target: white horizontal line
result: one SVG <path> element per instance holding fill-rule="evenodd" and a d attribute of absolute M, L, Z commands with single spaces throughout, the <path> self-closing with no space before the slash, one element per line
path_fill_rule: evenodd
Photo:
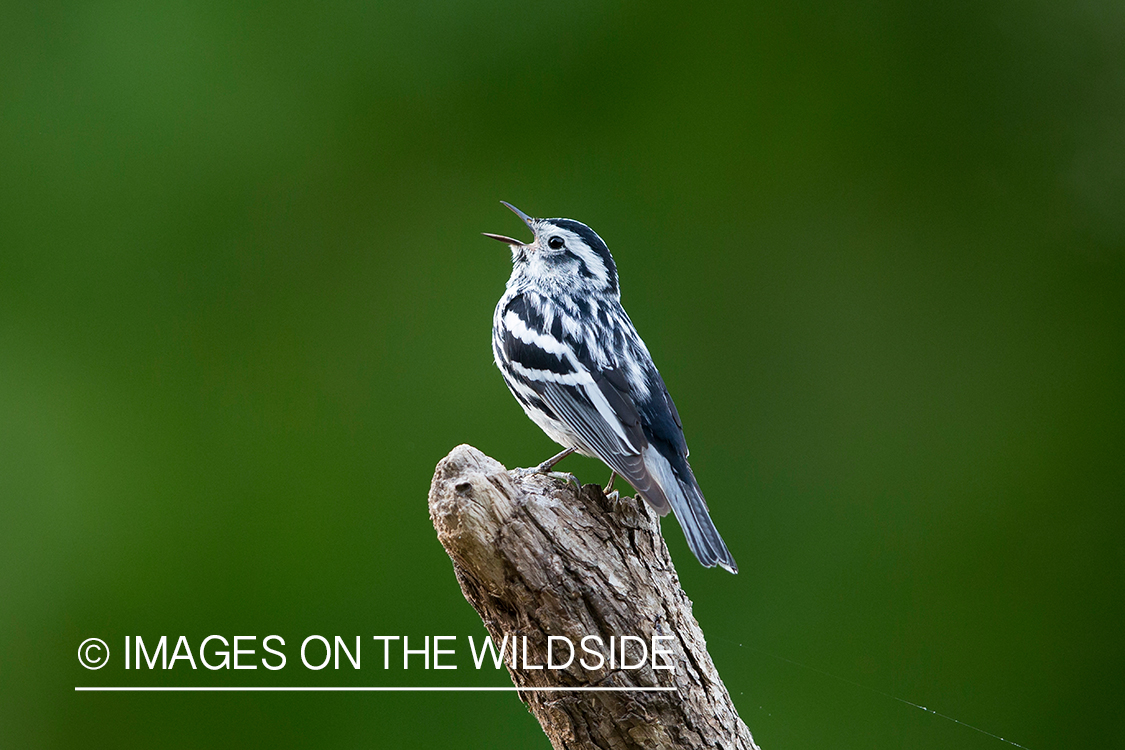
<path fill-rule="evenodd" d="M 416 686 L 275 686 L 226 686 L 216 687 L 194 686 L 172 686 L 168 687 L 152 686 L 77 686 L 74 691 L 81 692 L 502 692 L 653 692 L 676 691 L 676 687 L 620 687 L 610 686 L 588 687 L 485 687 L 451 686 L 430 687 Z"/>

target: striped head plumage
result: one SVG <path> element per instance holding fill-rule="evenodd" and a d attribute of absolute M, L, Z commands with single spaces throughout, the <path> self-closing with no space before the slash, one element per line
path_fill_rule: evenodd
<path fill-rule="evenodd" d="M 526 289 L 541 289 L 572 294 L 618 295 L 617 269 L 606 244 L 592 229 L 579 222 L 564 218 L 538 219 L 532 218 L 510 204 L 503 203 L 524 221 L 533 234 L 531 243 L 523 243 L 506 236 L 487 233 L 484 235 L 509 244 L 512 250 L 513 272 L 508 286 Z"/>

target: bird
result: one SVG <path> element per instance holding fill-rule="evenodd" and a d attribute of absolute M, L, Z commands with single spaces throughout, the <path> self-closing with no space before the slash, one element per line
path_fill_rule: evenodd
<path fill-rule="evenodd" d="M 495 362 L 508 387 L 531 420 L 565 450 L 533 469 L 545 474 L 572 452 L 602 460 L 611 470 L 610 487 L 615 476 L 623 477 L 661 517 L 673 511 L 697 560 L 706 567 L 718 565 L 734 574 L 738 566 L 711 519 L 705 499 L 687 460 L 689 454 L 679 414 L 647 348 L 621 304 L 617 269 L 606 243 L 586 224 L 567 218 L 534 219 L 507 202 L 500 201 L 526 224 L 534 236 L 528 244 L 501 234 L 481 233 L 511 247 L 513 269 L 493 316 L 492 345 Z"/>

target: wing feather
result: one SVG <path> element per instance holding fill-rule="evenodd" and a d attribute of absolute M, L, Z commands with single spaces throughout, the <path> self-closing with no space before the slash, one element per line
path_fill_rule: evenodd
<path fill-rule="evenodd" d="M 499 317 L 501 332 L 494 340 L 511 368 L 510 377 L 518 381 L 525 406 L 532 393 L 580 440 L 585 451 L 598 457 L 633 486 L 662 514 L 671 510 L 667 491 L 652 473 L 644 453 L 653 439 L 685 456 L 686 450 L 678 417 L 660 377 L 644 351 L 643 366 L 648 386 L 644 398 L 638 402 L 637 389 L 632 387 L 625 368 L 613 365 L 605 366 L 594 360 L 585 341 L 572 340 L 563 325 L 547 329 L 547 322 L 523 301 L 510 304 Z"/>

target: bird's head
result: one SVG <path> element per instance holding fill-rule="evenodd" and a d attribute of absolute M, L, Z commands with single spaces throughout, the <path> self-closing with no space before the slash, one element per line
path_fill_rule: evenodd
<path fill-rule="evenodd" d="M 487 233 L 483 235 L 511 245 L 514 269 L 510 283 L 526 284 L 533 287 L 574 292 L 582 289 L 588 293 L 618 294 L 616 265 L 604 241 L 589 227 L 577 221 L 563 218 L 535 219 L 506 202 L 501 203 L 518 215 L 533 233 L 533 240 L 527 244 L 503 235 Z"/>

